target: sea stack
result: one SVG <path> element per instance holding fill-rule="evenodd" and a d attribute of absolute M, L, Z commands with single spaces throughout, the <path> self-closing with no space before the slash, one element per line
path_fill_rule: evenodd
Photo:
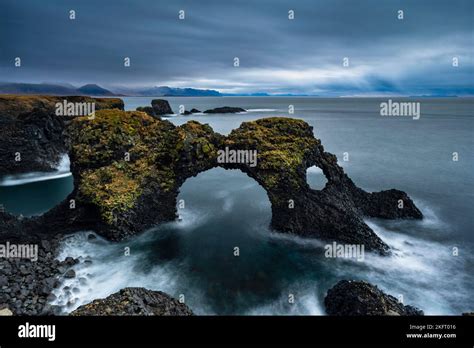
<path fill-rule="evenodd" d="M 153 99 L 151 103 L 155 115 L 162 115 L 173 114 L 173 112 L 167 100 L 159 99 Z"/>

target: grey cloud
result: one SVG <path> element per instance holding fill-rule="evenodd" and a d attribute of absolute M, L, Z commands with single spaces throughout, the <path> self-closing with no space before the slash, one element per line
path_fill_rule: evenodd
<path fill-rule="evenodd" d="M 441 86 L 460 89 L 470 87 L 474 64 L 472 60 L 473 32 L 472 20 L 474 4 L 468 0 L 441 1 L 433 0 L 419 0 L 410 2 L 365 0 L 302 1 L 240 0 L 225 1 L 209 0 L 153 1 L 93 0 L 71 1 L 29 1 L 2 0 L 0 12 L 0 72 L 2 80 L 31 82 L 66 81 L 77 84 L 92 82 L 107 86 L 120 85 L 158 85 L 168 83 L 192 87 L 201 87 L 256 91 L 267 88 L 274 90 L 296 89 L 309 90 L 333 90 L 347 82 L 346 87 L 380 90 L 422 86 L 427 89 Z M 331 80 L 315 78 L 314 82 L 273 78 L 269 71 L 275 71 L 275 76 L 285 76 L 282 71 L 311 71 L 316 69 L 341 70 L 341 59 L 346 56 L 350 57 L 353 69 L 359 67 L 360 74 L 349 81 L 340 72 Z M 456 55 L 461 57 L 462 65 L 455 74 L 449 73 L 450 58 Z M 13 58 L 20 55 L 24 64 L 21 69 L 13 68 Z M 237 56 L 241 61 L 240 71 L 232 66 L 232 59 Z M 405 12 L 405 20 L 399 21 L 395 16 L 401 7 Z M 76 10 L 77 19 L 71 22 L 67 16 L 70 9 Z M 131 57 L 131 68 L 123 68 L 123 57 Z M 287 20 L 288 9 L 295 10 L 295 21 Z M 186 20 L 178 20 L 179 9 L 186 10 Z M 258 78 L 259 68 L 264 77 Z M 298 74 L 287 74 L 290 79 Z M 435 81 L 434 76 L 438 76 L 441 81 Z"/>

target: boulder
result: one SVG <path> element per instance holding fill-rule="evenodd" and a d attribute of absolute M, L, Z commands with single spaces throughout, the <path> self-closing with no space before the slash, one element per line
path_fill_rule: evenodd
<path fill-rule="evenodd" d="M 193 108 L 189 111 L 192 113 L 201 113 L 201 111 L 197 109 Z"/>
<path fill-rule="evenodd" d="M 173 112 L 167 100 L 159 99 L 153 99 L 151 103 L 152 107 L 154 111 L 155 115 L 160 115 L 173 114 Z"/>
<path fill-rule="evenodd" d="M 76 276 L 76 274 L 74 270 L 73 269 L 69 269 L 64 275 L 65 278 L 75 278 Z"/>
<path fill-rule="evenodd" d="M 188 316 L 193 315 L 192 311 L 184 304 L 164 293 L 159 291 L 154 291 L 142 288 L 125 288 L 103 299 L 97 299 L 74 310 L 70 315 L 75 316 L 106 316 L 110 315 L 123 316 L 150 316 L 154 315 L 161 316 Z"/>
<path fill-rule="evenodd" d="M 329 289 L 324 301 L 326 311 L 328 315 L 343 316 L 367 316 L 371 315 L 386 316 L 394 315 L 397 316 L 417 316 L 424 315 L 423 311 L 415 307 L 408 305 L 405 306 L 394 297 L 383 292 L 378 287 L 363 281 L 354 281 L 342 280 L 336 284 L 333 288 Z"/>

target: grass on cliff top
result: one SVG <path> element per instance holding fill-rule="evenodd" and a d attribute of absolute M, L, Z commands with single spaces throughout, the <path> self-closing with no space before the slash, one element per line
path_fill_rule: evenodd
<path fill-rule="evenodd" d="M 36 95 L 0 95 L 0 117 L 5 116 L 15 117 L 23 113 L 34 111 L 32 109 L 39 108 L 54 113 L 56 103 L 62 103 L 65 99 L 69 102 L 94 102 L 96 105 L 96 110 L 101 109 L 123 108 L 123 101 L 119 98 L 95 98 L 84 96 L 58 96 Z"/>

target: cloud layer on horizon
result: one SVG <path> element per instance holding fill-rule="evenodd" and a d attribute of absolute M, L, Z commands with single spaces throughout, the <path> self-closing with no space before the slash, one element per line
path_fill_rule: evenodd
<path fill-rule="evenodd" d="M 105 0 L 27 1 L 3 0 L 0 9 L 0 80 L 15 82 L 64 82 L 76 84 L 97 83 L 107 87 L 168 85 L 178 87 L 211 88 L 230 93 L 246 93 L 257 92 L 335 95 L 376 94 L 473 94 L 474 63 L 473 59 L 474 35 L 473 20 L 474 2 L 469 0 L 421 0 L 409 2 L 397 0 L 383 1 L 370 0 L 352 1 L 348 0 L 318 1 L 239 0 L 227 1 L 210 0 L 146 1 Z M 14 68 L 14 57 L 22 57 L 22 68 Z M 123 57 L 131 57 L 131 67 L 123 67 Z M 178 20 L 179 10 L 186 10 L 186 20 Z M 233 67 L 233 57 L 240 57 L 240 68 Z M 452 67 L 452 57 L 459 57 L 459 68 Z M 349 57 L 350 67 L 342 67 L 343 57 Z M 69 20 L 70 9 L 76 10 L 76 20 Z M 295 10 L 295 20 L 288 20 L 289 9 Z M 398 9 L 404 10 L 404 20 L 397 20 Z"/>

